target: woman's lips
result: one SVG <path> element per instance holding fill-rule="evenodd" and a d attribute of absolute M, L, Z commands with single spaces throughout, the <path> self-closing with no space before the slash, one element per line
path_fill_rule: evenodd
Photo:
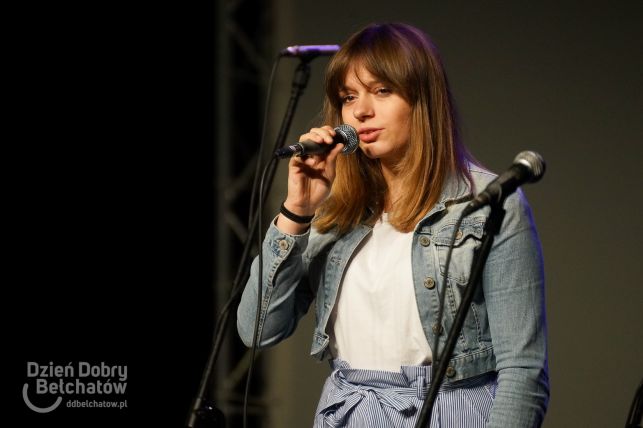
<path fill-rule="evenodd" d="M 376 141 L 383 128 L 363 128 L 361 129 L 360 129 L 358 133 L 359 133 L 360 140 L 365 143 L 370 143 Z"/>

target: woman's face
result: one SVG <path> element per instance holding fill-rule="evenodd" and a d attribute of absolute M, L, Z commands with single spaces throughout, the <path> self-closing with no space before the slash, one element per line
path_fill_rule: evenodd
<path fill-rule="evenodd" d="M 400 95 L 394 92 L 390 86 L 376 78 L 363 67 L 358 67 L 349 71 L 345 80 L 344 87 L 340 92 L 342 107 L 341 111 L 343 122 L 352 126 L 357 130 L 360 140 L 360 148 L 365 155 L 372 159 L 379 159 L 386 164 L 393 165 L 403 157 L 410 141 L 411 107 Z"/>

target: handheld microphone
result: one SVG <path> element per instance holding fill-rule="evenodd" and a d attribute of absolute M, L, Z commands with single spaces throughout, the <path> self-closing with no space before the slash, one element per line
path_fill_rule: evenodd
<path fill-rule="evenodd" d="M 511 167 L 500 175 L 494 180 L 478 195 L 465 207 L 462 216 L 468 215 L 482 207 L 494 203 L 499 203 L 516 190 L 521 184 L 537 182 L 544 174 L 546 167 L 545 161 L 538 153 L 531 151 L 525 151 L 518 154 L 514 160 Z"/>
<path fill-rule="evenodd" d="M 332 144 L 317 143 L 309 140 L 297 143 L 277 150 L 274 155 L 278 158 L 286 158 L 295 155 L 301 156 L 304 155 L 321 154 L 329 152 L 336 144 L 341 143 L 345 145 L 341 152 L 344 154 L 350 154 L 356 151 L 359 144 L 359 138 L 356 130 L 351 125 L 343 124 L 335 128 L 336 135 L 334 136 Z"/>
<path fill-rule="evenodd" d="M 339 45 L 294 45 L 286 48 L 280 51 L 280 56 L 291 57 L 305 57 L 310 58 L 322 55 L 332 55 L 340 49 Z"/>

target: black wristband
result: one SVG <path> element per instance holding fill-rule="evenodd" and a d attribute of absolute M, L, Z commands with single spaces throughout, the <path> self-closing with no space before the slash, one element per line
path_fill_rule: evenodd
<path fill-rule="evenodd" d="M 288 210 L 284 205 L 284 203 L 282 203 L 280 209 L 280 213 L 284 215 L 287 218 L 291 220 L 296 223 L 302 224 L 306 224 L 311 223 L 311 222 L 314 217 L 314 215 L 306 216 L 300 216 Z"/>

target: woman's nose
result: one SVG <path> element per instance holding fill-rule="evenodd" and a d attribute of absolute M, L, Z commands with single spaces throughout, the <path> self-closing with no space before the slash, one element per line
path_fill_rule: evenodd
<path fill-rule="evenodd" d="M 368 96 L 362 96 L 357 99 L 353 112 L 354 117 L 359 120 L 362 121 L 374 115 L 374 112 L 372 102 Z"/>

